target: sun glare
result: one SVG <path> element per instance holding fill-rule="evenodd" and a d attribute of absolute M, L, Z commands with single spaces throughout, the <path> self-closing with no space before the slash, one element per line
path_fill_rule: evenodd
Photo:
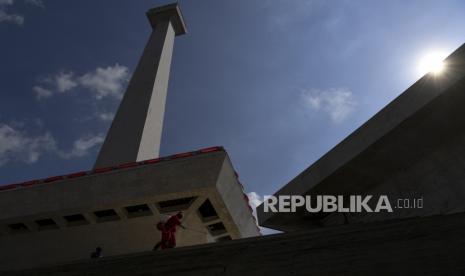
<path fill-rule="evenodd" d="M 436 75 L 440 74 L 444 70 L 445 64 L 444 65 L 444 60 L 447 56 L 448 55 L 444 52 L 438 51 L 434 51 L 426 54 L 420 61 L 418 65 L 418 70 L 421 75 L 423 75 L 431 72 L 432 73 Z"/>

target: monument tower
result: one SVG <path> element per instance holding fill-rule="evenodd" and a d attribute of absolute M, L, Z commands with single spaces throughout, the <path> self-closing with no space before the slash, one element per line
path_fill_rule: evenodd
<path fill-rule="evenodd" d="M 166 98 L 175 36 L 186 34 L 186 29 L 181 12 L 177 3 L 165 6 L 148 10 L 147 15 L 153 30 L 138 64 L 130 81 L 125 94 L 95 163 L 95 168 L 104 167 L 125 163 L 150 159 L 158 157 L 162 132 Z"/>
<path fill-rule="evenodd" d="M 12 275 L 235 275 L 464 275 L 465 231 L 465 115 L 465 43 L 445 60 L 447 67 L 444 75 L 427 74 L 309 167 L 276 192 L 275 196 L 317 196 L 386 195 L 394 202 L 420 196 L 425 200 L 424 208 L 400 208 L 394 212 L 327 212 L 309 213 L 301 208 L 294 212 L 266 212 L 263 204 L 256 209 L 261 225 L 287 232 L 273 236 L 255 237 L 259 233 L 237 176 L 225 151 L 220 146 L 166 157 L 157 158 L 172 48 L 174 36 L 186 32 L 178 6 L 171 5 L 149 11 L 148 15 L 154 30 L 131 82 L 93 170 L 0 187 L 0 270 L 13 270 L 49 264 L 51 266 L 5 274 Z M 186 227 L 196 232 L 180 231 L 179 245 L 183 246 L 248 237 L 252 238 L 232 242 L 156 252 L 149 251 L 157 241 L 153 228 L 160 215 L 184 210 Z M 150 252 L 63 264 L 59 263 L 85 259 L 96 246 L 101 246 L 106 257 L 144 251 Z M 127 145 L 128 149 L 120 152 Z"/>
<path fill-rule="evenodd" d="M 111 256 L 148 251 L 160 240 L 160 233 L 154 228 L 163 215 L 169 215 L 182 211 L 184 215 L 183 223 L 186 227 L 177 233 L 177 247 L 256 236 L 260 233 L 242 186 L 227 154 L 222 147 L 214 147 L 158 158 L 173 46 L 175 36 L 186 33 L 186 29 L 178 4 L 172 4 L 149 10 L 147 15 L 153 30 L 124 96 L 98 157 L 93 170 L 79 172 L 9 185 L 0 186 L 0 271 L 22 269 L 86 259 L 96 247 L 102 247 L 104 256 Z"/>

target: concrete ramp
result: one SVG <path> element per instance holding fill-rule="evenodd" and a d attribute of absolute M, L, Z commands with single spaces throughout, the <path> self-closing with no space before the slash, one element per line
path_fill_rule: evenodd
<path fill-rule="evenodd" d="M 446 215 L 366 224 L 354 224 L 293 233 L 242 239 L 212 244 L 161 251 L 143 253 L 71 263 L 44 268 L 5 273 L 0 275 L 67 275 L 206 275 L 331 275 L 379 275 L 465 275 L 465 234 L 465 213 Z"/>

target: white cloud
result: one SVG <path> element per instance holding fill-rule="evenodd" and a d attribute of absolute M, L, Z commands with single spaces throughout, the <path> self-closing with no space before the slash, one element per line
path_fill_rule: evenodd
<path fill-rule="evenodd" d="M 274 31 L 278 30 L 282 31 L 286 31 L 293 27 L 293 25 L 297 24 L 301 24 L 307 19 L 311 17 L 314 12 L 322 5 L 319 1 L 305 0 L 295 0 L 291 1 L 285 0 L 267 0 L 262 2 L 262 7 L 265 11 L 264 13 L 265 17 L 269 22 L 270 26 L 270 30 Z M 280 9 L 276 9 L 277 6 Z"/>
<path fill-rule="evenodd" d="M 247 194 L 247 198 L 248 196 L 249 203 L 252 208 L 253 212 L 253 216 L 257 219 L 257 215 L 256 210 L 257 206 L 258 206 L 263 202 L 263 198 L 258 194 L 255 192 L 250 192 L 248 193 Z"/>
<path fill-rule="evenodd" d="M 43 1 L 41 0 L 25 0 L 26 3 L 39 7 L 43 8 L 45 7 Z"/>
<path fill-rule="evenodd" d="M 253 211 L 253 215 L 256 219 L 258 223 L 258 221 L 256 209 L 259 205 L 263 203 L 263 197 L 258 194 L 255 192 L 248 192 L 247 195 L 249 201 L 249 205 L 251 206 Z"/>
<path fill-rule="evenodd" d="M 258 194 L 255 192 L 249 192 L 247 194 L 249 202 L 253 210 L 253 215 L 256 219 L 258 224 L 257 212 L 256 214 L 256 209 L 259 205 L 263 203 L 263 201 L 269 198 L 269 196 L 262 196 Z M 259 228 L 262 235 L 266 235 L 280 233 L 282 232 L 272 229 L 271 229 L 257 225 Z"/>
<path fill-rule="evenodd" d="M 105 97 L 110 97 L 121 98 L 123 93 L 124 84 L 128 81 L 129 77 L 129 71 L 127 67 L 116 64 L 113 67 L 111 66 L 104 68 L 100 68 L 95 69 L 95 71 L 87 73 L 80 78 L 80 84 L 92 91 L 96 93 L 95 96 L 97 99 L 101 99 Z"/>
<path fill-rule="evenodd" d="M 72 89 L 77 86 L 78 86 L 78 83 L 77 82 L 73 80 L 73 73 L 71 72 L 67 73 L 61 72 L 54 77 L 55 84 L 59 92 L 65 92 Z"/>
<path fill-rule="evenodd" d="M 66 151 L 58 149 L 56 139 L 48 132 L 41 135 L 32 136 L 21 130 L 18 130 L 20 123 L 16 129 L 9 125 L 5 124 L 0 124 L 0 166 L 10 162 L 16 162 L 33 163 L 37 162 L 42 155 L 47 154 L 51 154 L 64 159 L 68 159 L 78 157 L 82 157 L 90 153 L 92 149 L 101 144 L 104 140 L 104 136 L 101 134 L 82 137 L 73 142 L 73 146 L 70 150 Z"/>
<path fill-rule="evenodd" d="M 25 0 L 24 2 L 28 4 L 40 7 L 44 7 L 44 4 L 42 0 Z M 0 0 L 0 6 L 5 5 L 13 5 L 15 1 L 13 0 Z"/>
<path fill-rule="evenodd" d="M 20 131 L 18 131 L 9 126 L 4 124 L 0 124 L 0 166 L 12 161 L 19 161 L 29 163 L 35 163 L 43 153 L 54 151 L 56 147 L 56 142 L 49 132 L 42 135 L 31 137 Z"/>
<path fill-rule="evenodd" d="M 126 66 L 122 66 L 116 63 L 115 65 L 104 68 L 99 67 L 80 76 L 76 76 L 72 71 L 66 73 L 62 72 L 41 81 L 44 85 L 52 86 L 44 89 L 50 91 L 51 93 L 46 93 L 48 97 L 58 92 L 65 93 L 75 88 L 82 87 L 94 93 L 94 97 L 100 100 L 106 98 L 114 98 L 119 99 L 122 97 L 125 84 L 129 79 L 129 70 Z M 33 89 L 38 93 L 34 87 Z"/>
<path fill-rule="evenodd" d="M 250 203 L 254 209 L 258 206 L 263 202 L 263 198 L 255 192 L 249 192 L 251 193 L 247 193 L 248 198 Z"/>
<path fill-rule="evenodd" d="M 325 90 L 318 90 L 316 89 L 306 90 L 302 92 L 302 99 L 304 106 L 310 108 L 311 110 L 319 112 L 320 111 L 326 113 L 334 123 L 339 123 L 345 120 L 348 116 L 352 114 L 356 107 L 357 103 L 352 93 L 349 89 L 345 88 L 332 88 Z"/>
<path fill-rule="evenodd" d="M 24 21 L 24 16 L 20 14 L 16 14 L 8 13 L 4 10 L 6 6 L 10 6 L 14 4 L 14 0 L 0 0 L 0 23 L 4 22 L 9 23 L 13 23 L 19 25 L 23 25 Z M 44 6 L 43 2 L 40 0 L 25 0 L 26 3 L 31 5 L 38 6 L 43 8 Z"/>
<path fill-rule="evenodd" d="M 52 91 L 49 90 L 41 87 L 39 86 L 34 86 L 33 89 L 35 91 L 37 99 L 42 100 L 40 99 L 48 98 L 52 96 Z"/>
<path fill-rule="evenodd" d="M 7 14 L 5 11 L 1 10 L 0 11 L 0 23 L 5 22 L 16 23 L 14 24 L 22 25 L 24 22 L 24 18 L 22 15 L 14 14 Z"/>
<path fill-rule="evenodd" d="M 13 4 L 13 0 L 0 0 L 0 6 L 3 5 L 12 5 Z"/>
<path fill-rule="evenodd" d="M 75 157 L 81 157 L 86 155 L 89 154 L 90 150 L 96 146 L 101 144 L 104 140 L 104 136 L 101 134 L 99 134 L 95 136 L 91 136 L 80 138 L 73 143 L 73 147 L 70 151 L 64 152 L 66 151 L 58 151 L 58 155 L 62 158 L 67 159 Z"/>
<path fill-rule="evenodd" d="M 114 113 L 110 112 L 102 112 L 97 114 L 97 118 L 101 119 L 100 120 L 105 122 L 112 121 L 115 115 Z"/>

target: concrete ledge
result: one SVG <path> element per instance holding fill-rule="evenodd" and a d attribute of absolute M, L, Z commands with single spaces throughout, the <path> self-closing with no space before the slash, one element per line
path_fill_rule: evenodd
<path fill-rule="evenodd" d="M 172 156 L 172 160 L 153 163 L 131 163 L 118 169 L 92 174 L 85 174 L 76 178 L 61 178 L 49 183 L 44 181 L 34 185 L 7 190 L 0 192 L 0 258 L 0 269 L 21 269 L 86 258 L 98 246 L 103 247 L 105 256 L 112 256 L 149 250 L 160 240 L 160 232 L 155 229 L 155 224 L 161 220 L 161 214 L 173 214 L 179 211 L 184 211 L 183 223 L 187 230 L 181 229 L 177 235 L 177 246 L 184 246 L 259 235 L 259 231 L 241 186 L 226 152 L 219 147 L 194 154 L 181 154 Z M 201 209 L 207 201 L 209 207 Z"/>
<path fill-rule="evenodd" d="M 170 17 L 172 23 L 175 30 L 176 35 L 182 35 L 187 33 L 187 29 L 180 9 L 178 4 L 174 3 L 160 7 L 158 7 L 151 9 L 146 13 L 149 20 L 153 28 L 154 28 L 161 18 Z"/>
<path fill-rule="evenodd" d="M 415 191 L 421 196 L 427 197 L 431 208 L 422 213 L 395 213 L 400 217 L 404 217 L 447 213 L 453 211 L 465 211 L 465 204 L 459 200 L 454 200 L 458 195 L 465 196 L 465 189 L 461 188 L 461 182 L 465 175 L 464 164 L 460 170 L 454 169 L 456 164 L 463 164 L 462 158 L 456 158 L 455 152 L 459 151 L 465 131 L 465 120 L 462 115 L 465 98 L 463 91 L 465 87 L 465 45 L 463 45 L 446 59 L 447 68 L 442 76 L 426 75 L 414 84 L 331 150 L 278 191 L 274 195 L 318 195 L 331 194 L 344 195 L 384 193 L 394 197 L 403 197 Z M 311 216 L 303 212 L 291 214 L 279 213 L 264 213 L 262 205 L 257 208 L 259 223 L 264 226 L 285 231 L 293 231 L 322 225 L 320 221 L 323 215 Z M 444 187 L 455 192 L 437 194 L 438 190 L 446 191 Z"/>
<path fill-rule="evenodd" d="M 465 252 L 465 212 L 456 215 L 438 216 L 365 224 L 357 224 L 307 231 L 236 240 L 221 243 L 188 247 L 158 252 L 150 252 L 84 261 L 38 269 L 4 273 L 0 275 L 64 275 L 162 275 L 168 273 L 172 275 L 342 275 L 350 274 L 355 275 L 461 275 L 465 270 L 463 259 Z"/>

